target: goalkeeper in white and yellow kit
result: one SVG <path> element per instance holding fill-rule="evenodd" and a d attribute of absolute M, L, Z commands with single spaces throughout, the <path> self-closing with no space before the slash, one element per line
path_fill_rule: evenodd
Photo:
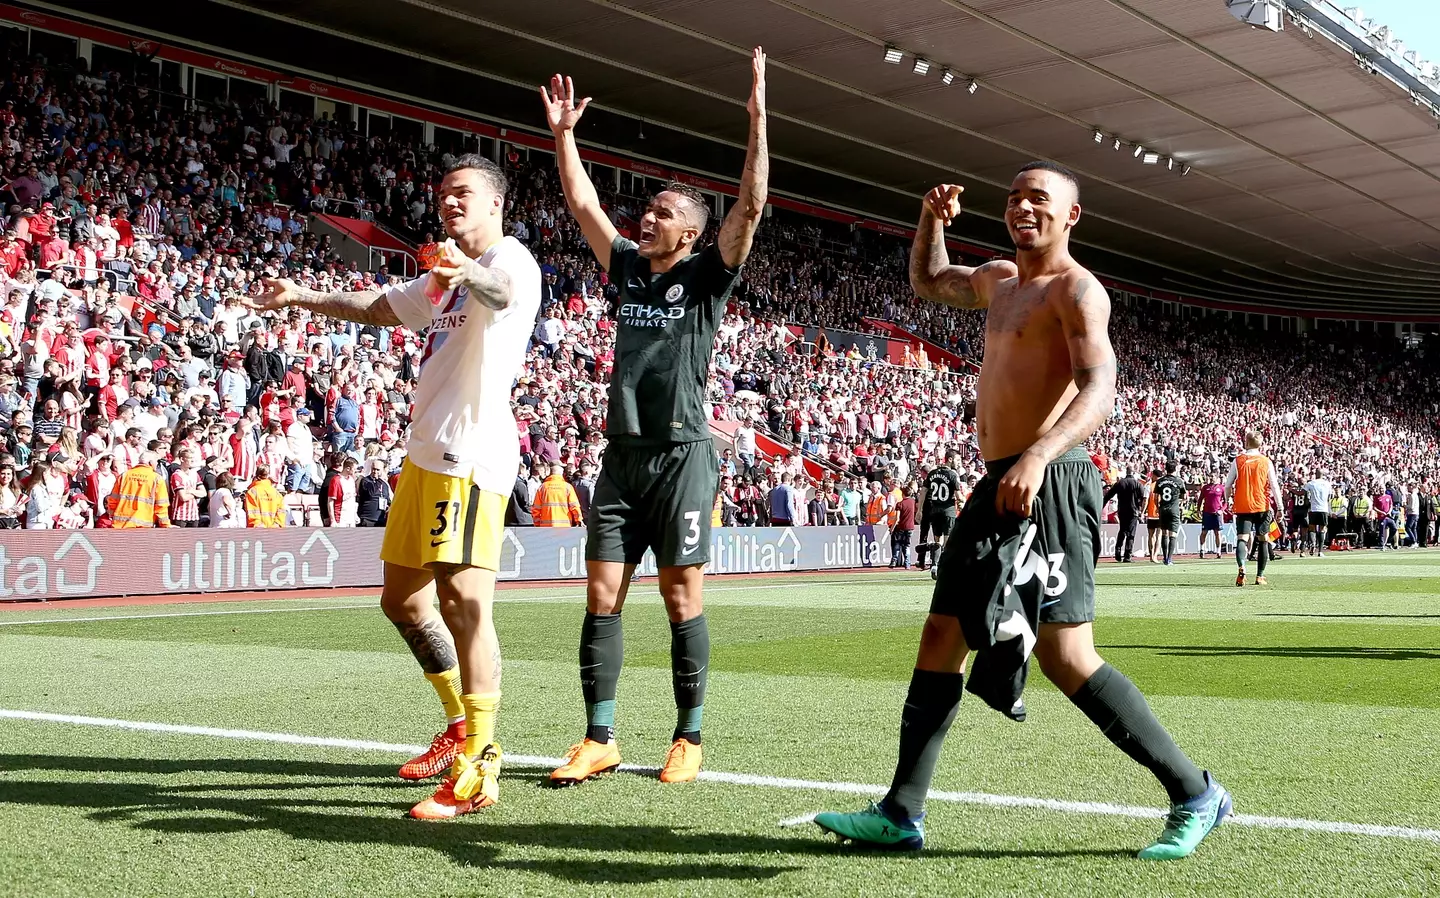
<path fill-rule="evenodd" d="M 493 735 L 500 698 L 501 658 L 492 616 L 494 588 L 504 530 L 504 510 L 520 457 L 517 431 L 508 399 L 519 374 L 540 299 L 541 273 L 528 248 L 502 231 L 506 184 L 502 170 L 485 158 L 467 154 L 446 172 L 437 197 L 448 240 L 429 275 L 377 291 L 318 293 L 283 279 L 267 280 L 249 304 L 262 311 L 297 305 L 323 315 L 379 326 L 403 326 L 426 333 L 410 429 L 408 452 L 389 514 L 381 556 L 385 564 L 381 607 L 403 636 L 440 699 L 449 721 L 428 750 L 399 769 L 402 778 L 421 779 L 447 772 L 436 793 L 409 812 L 420 819 L 452 818 L 496 803 L 502 753 Z"/>

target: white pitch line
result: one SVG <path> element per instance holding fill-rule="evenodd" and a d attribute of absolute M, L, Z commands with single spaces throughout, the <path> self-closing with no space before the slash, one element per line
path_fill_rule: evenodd
<path fill-rule="evenodd" d="M 113 728 L 135 731 L 200 736 L 379 752 L 404 755 L 422 752 L 425 746 L 283 733 L 137 721 L 35 711 L 0 709 L 0 718 Z M 1166 812 L 1157 808 L 1106 803 L 1002 795 L 974 792 L 930 791 L 928 800 L 992 807 L 1028 809 L 1140 819 L 1162 819 Z M 1400 839 L 1440 843 L 1440 830 L 1414 827 L 1354 823 L 1236 813 L 1226 820 L 1229 824 L 1262 829 L 1289 830 Z M 882 795 L 888 790 L 880 785 L 823 781 L 715 771 L 701 771 L 699 779 L 720 784 L 863 795 Z M 525 768 L 552 768 L 564 762 L 562 758 L 526 755 L 507 755 L 506 760 L 513 766 Z M 625 764 L 620 769 L 627 772 L 654 775 L 658 768 Z M 801 825 L 814 819 L 814 813 L 780 821 L 781 826 Z"/>
<path fill-rule="evenodd" d="M 0 627 L 39 624 L 71 623 L 192 617 L 346 610 L 379 607 L 376 602 L 362 604 L 333 605 L 293 608 L 235 609 L 185 612 L 161 612 L 144 614 L 112 615 L 15 620 L 0 620 Z M 833 581 L 808 580 L 782 584 L 749 586 L 707 587 L 705 593 L 741 591 L 756 591 L 793 588 L 800 586 L 825 584 Z M 497 594 L 496 601 L 502 603 L 547 602 L 584 598 L 583 593 L 542 596 L 518 596 L 507 598 L 501 593 Z M 882 582 L 907 582 L 924 578 L 905 578 L 877 577 Z"/>

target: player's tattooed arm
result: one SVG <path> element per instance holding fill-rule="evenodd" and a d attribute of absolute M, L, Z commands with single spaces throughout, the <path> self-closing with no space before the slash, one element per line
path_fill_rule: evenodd
<path fill-rule="evenodd" d="M 458 662 L 456 650 L 443 623 L 437 618 L 428 618 L 417 623 L 405 622 L 393 622 L 425 673 L 438 674 L 455 667 Z"/>
<path fill-rule="evenodd" d="M 1088 439 L 1113 411 L 1116 397 L 1116 360 L 1108 334 L 1110 303 L 1106 290 L 1092 277 L 1083 275 L 1055 285 L 1050 302 L 1056 309 L 1069 350 L 1073 376 L 1078 392 L 1053 426 L 1027 452 L 1049 463 Z"/>
<path fill-rule="evenodd" d="M 442 291 L 458 286 L 465 286 L 471 296 L 493 310 L 506 309 L 512 302 L 511 280 L 507 272 L 502 269 L 483 266 L 477 260 L 467 257 L 452 240 L 447 240 L 442 247 L 441 254 L 430 274 L 434 287 Z"/>
<path fill-rule="evenodd" d="M 931 191 L 925 198 L 910 257 L 909 275 L 912 288 L 918 297 L 963 309 L 982 309 L 989 305 L 988 281 L 995 277 L 1014 276 L 1013 263 L 999 261 L 987 263 L 976 268 L 950 264 L 943 231 L 944 224 L 959 215 L 959 197 L 962 190 L 958 185 L 941 185 Z"/>
<path fill-rule="evenodd" d="M 287 278 L 266 278 L 261 280 L 260 292 L 244 298 L 248 306 L 259 311 L 271 311 L 290 306 L 298 306 L 326 316 L 377 326 L 397 326 L 402 323 L 393 310 L 388 297 L 377 291 L 337 291 L 328 293 L 302 288 Z"/>
<path fill-rule="evenodd" d="M 756 47 L 752 52 L 752 93 L 747 105 L 750 117 L 746 159 L 736 203 L 724 220 L 718 236 L 718 249 L 727 267 L 734 268 L 744 263 L 748 257 L 767 200 L 769 163 L 766 128 L 765 67 L 766 56 L 762 48 Z"/>

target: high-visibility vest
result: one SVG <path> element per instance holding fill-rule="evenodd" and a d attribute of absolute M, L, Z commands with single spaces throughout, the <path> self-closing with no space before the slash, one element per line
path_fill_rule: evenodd
<path fill-rule="evenodd" d="M 1346 501 L 1344 496 L 1333 496 L 1330 502 L 1330 515 L 1336 517 L 1344 517 L 1346 514 Z"/>
<path fill-rule="evenodd" d="M 1354 515 L 1358 518 L 1364 518 L 1370 513 L 1371 507 L 1371 500 L 1366 496 L 1363 495 L 1356 498 L 1354 502 Z"/>
<path fill-rule="evenodd" d="M 247 527 L 256 528 L 281 528 L 285 527 L 286 511 L 284 499 L 269 480 L 257 480 L 246 491 L 243 497 L 243 503 L 246 513 Z"/>
<path fill-rule="evenodd" d="M 560 475 L 551 475 L 544 480 L 536 493 L 531 510 L 534 525 L 541 527 L 563 527 L 578 526 L 583 522 L 577 494 L 572 486 Z"/>
<path fill-rule="evenodd" d="M 867 522 L 873 525 L 881 523 L 886 517 L 885 497 L 881 495 L 876 495 L 869 500 L 867 504 Z"/>
<path fill-rule="evenodd" d="M 1154 486 L 1154 481 L 1149 485 L 1146 509 L 1146 519 L 1154 519 L 1158 518 L 1158 496 Z"/>
<path fill-rule="evenodd" d="M 115 487 L 106 500 L 113 528 L 121 529 L 169 527 L 169 495 L 164 481 L 151 466 L 138 466 L 130 469 L 116 481 Z"/>
<path fill-rule="evenodd" d="M 723 519 L 722 514 L 722 501 L 721 494 L 717 491 L 715 501 L 712 510 L 712 527 L 718 527 L 722 526 Z"/>
<path fill-rule="evenodd" d="M 1270 460 L 1265 455 L 1242 453 L 1235 458 L 1237 475 L 1234 485 L 1234 509 L 1236 513 L 1258 513 L 1266 511 L 1269 507 L 1271 466 Z"/>
<path fill-rule="evenodd" d="M 888 515 L 888 525 L 893 529 L 897 525 L 899 516 L 898 505 L 903 499 L 903 491 L 898 487 L 892 489 L 887 498 L 890 505 L 890 509 Z"/>

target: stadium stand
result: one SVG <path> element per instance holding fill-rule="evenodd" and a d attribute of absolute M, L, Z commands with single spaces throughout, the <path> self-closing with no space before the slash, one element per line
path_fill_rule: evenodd
<path fill-rule="evenodd" d="M 160 454 L 176 521 L 242 527 L 239 499 L 260 463 L 278 475 L 294 520 L 338 526 L 383 524 L 385 486 L 405 455 L 407 413 L 417 372 L 419 340 L 403 328 L 362 328 L 292 310 L 279 319 L 257 317 L 238 302 L 259 277 L 288 276 L 317 289 L 365 289 L 415 269 L 399 253 L 372 271 L 308 225 L 312 214 L 360 219 L 423 249 L 440 230 L 433 190 L 452 155 L 400 134 L 365 138 L 346 126 L 278 110 L 261 100 L 224 106 L 174 102 L 114 69 L 47 65 L 10 47 L 3 58 L 3 219 L 0 326 L 0 527 L 61 528 L 109 525 L 106 497 L 147 448 Z M 866 481 L 912 483 L 949 450 L 959 454 L 962 476 L 972 484 L 983 470 L 971 426 L 984 316 L 919 301 L 908 287 L 903 240 L 778 210 L 767 219 L 718 341 L 709 389 L 726 479 L 721 505 L 726 524 L 766 524 L 766 493 L 784 470 L 809 478 L 811 523 L 848 521 Z M 1227 319 L 1166 317 L 1157 305 L 1117 303 L 1112 325 L 1122 382 L 1114 414 L 1089 447 L 1107 477 L 1177 459 L 1193 485 L 1225 469 L 1244 426 L 1258 426 L 1288 477 L 1323 471 L 1353 497 L 1391 491 L 1396 509 L 1435 496 L 1440 392 L 1420 350 L 1388 336 L 1256 334 Z M 605 305 L 613 292 L 567 213 L 548 157 L 509 152 L 506 161 L 513 187 L 507 226 L 544 264 L 543 308 L 514 398 L 525 461 L 516 492 L 532 498 L 549 463 L 560 462 L 585 497 L 598 468 L 613 340 Z M 621 230 L 635 219 L 641 198 L 608 193 L 604 198 Z M 917 338 L 898 353 L 874 358 L 864 343 Z M 757 453 L 753 432 L 769 437 Z"/>

